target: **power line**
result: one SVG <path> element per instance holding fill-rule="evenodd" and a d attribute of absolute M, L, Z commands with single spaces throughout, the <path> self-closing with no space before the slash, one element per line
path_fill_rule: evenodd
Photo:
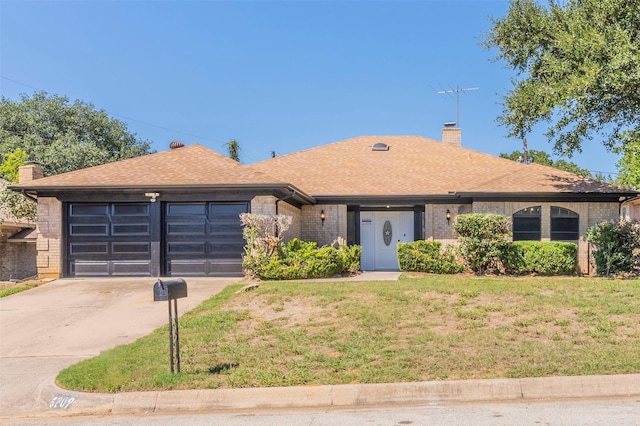
<path fill-rule="evenodd" d="M 128 120 L 147 125 L 153 127 L 172 132 L 181 134 L 187 136 L 218 143 L 225 143 L 218 139 L 214 139 L 197 135 L 192 134 L 178 130 L 173 129 L 161 126 L 136 119 L 112 112 L 104 111 L 109 113 L 111 115 L 123 118 Z M 3 79 L 38 91 L 42 91 L 42 89 L 33 86 L 4 76 L 0 76 Z"/>

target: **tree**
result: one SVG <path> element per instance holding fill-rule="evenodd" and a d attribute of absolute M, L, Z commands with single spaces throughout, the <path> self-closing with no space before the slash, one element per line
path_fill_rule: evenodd
<path fill-rule="evenodd" d="M 617 163 L 617 167 L 619 171 L 619 175 L 615 182 L 618 185 L 628 188 L 636 189 L 640 188 L 640 141 L 624 141 L 622 148 L 617 148 L 613 151 L 620 153 L 621 157 Z"/>
<path fill-rule="evenodd" d="M 53 175 L 74 170 L 138 156 L 149 153 L 149 143 L 138 139 L 134 134 L 129 132 L 125 123 L 109 117 L 105 111 L 95 109 L 93 105 L 77 100 L 71 104 L 66 97 L 55 95 L 50 96 L 45 92 L 37 92 L 31 97 L 23 95 L 18 103 L 4 97 L 0 98 L 0 177 L 11 182 L 16 182 L 18 167 L 24 164 L 27 160 L 36 162 L 42 165 L 45 175 Z M 33 217 L 35 210 L 32 203 L 24 199 L 22 195 L 8 192 L 7 188 L 0 188 L 0 208 L 13 217 Z"/>
<path fill-rule="evenodd" d="M 497 120 L 509 129 L 509 136 L 521 138 L 537 124 L 544 121 L 549 123 L 548 135 L 556 153 L 571 155 L 574 151 L 580 151 L 584 142 L 597 136 L 603 138 L 603 144 L 609 148 L 620 147 L 623 140 L 640 141 L 640 93 L 637 89 L 637 83 L 640 79 L 640 12 L 637 2 L 625 0 L 583 0 L 549 1 L 545 7 L 532 0 L 512 0 L 506 16 L 499 19 L 492 19 L 492 26 L 483 43 L 486 48 L 498 48 L 497 59 L 506 61 L 509 67 L 517 72 L 517 77 L 512 80 L 514 87 L 503 97 L 503 113 Z"/>
<path fill-rule="evenodd" d="M 529 160 L 535 163 L 549 166 L 585 177 L 590 178 L 594 178 L 589 170 L 581 168 L 575 163 L 561 159 L 554 161 L 549 154 L 543 151 L 529 150 Z M 523 153 L 517 150 L 509 154 L 503 153 L 499 154 L 500 157 L 516 161 L 521 161 L 523 158 Z"/>
<path fill-rule="evenodd" d="M 96 110 L 93 105 L 77 100 L 71 104 L 66 97 L 55 95 L 48 96 L 46 92 L 37 92 L 31 97 L 22 94 L 20 102 L 16 102 L 3 97 L 0 100 L 0 155 L 5 157 L 20 148 L 27 154 L 28 160 L 40 163 L 46 175 L 53 175 L 78 169 L 134 157 L 149 153 L 149 143 L 138 139 L 134 134 L 129 132 L 125 123 L 109 117 L 105 110 Z"/>
<path fill-rule="evenodd" d="M 239 153 L 239 146 L 238 142 L 234 139 L 232 139 L 226 144 L 224 145 L 227 147 L 229 156 L 232 159 L 238 162 L 240 162 Z"/>

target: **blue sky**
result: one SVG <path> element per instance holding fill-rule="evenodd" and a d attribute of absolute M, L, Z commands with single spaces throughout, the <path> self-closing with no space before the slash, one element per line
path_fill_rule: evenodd
<path fill-rule="evenodd" d="M 460 122 L 465 147 L 495 155 L 521 148 L 521 141 L 505 138 L 506 130 L 494 121 L 501 111 L 500 98 L 509 89 L 512 72 L 491 60 L 496 54 L 478 45 L 491 24 L 488 18 L 504 16 L 509 1 L 171 1 L 1 1 L 0 6 L 0 91 L 3 97 L 18 100 L 21 93 L 31 94 L 37 89 L 89 102 L 125 123 L 138 137 L 151 141 L 153 150 L 165 151 L 172 140 L 201 144 L 225 154 L 224 144 L 234 138 L 240 143 L 242 163 L 251 163 L 269 158 L 272 150 L 281 155 L 361 135 L 420 135 L 439 140 L 444 121 L 456 121 L 456 96 L 435 92 L 463 88 L 480 88 L 460 94 Z M 591 171 L 615 172 L 617 157 L 609 153 L 595 139 L 570 160 Z M 540 128 L 528 137 L 529 149 L 552 151 Z"/>

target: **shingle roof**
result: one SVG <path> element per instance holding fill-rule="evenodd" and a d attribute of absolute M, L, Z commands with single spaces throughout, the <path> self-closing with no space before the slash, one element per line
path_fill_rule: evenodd
<path fill-rule="evenodd" d="M 546 166 L 535 164 L 527 165 L 454 145 L 418 136 L 361 136 L 271 159 L 251 165 L 244 165 L 200 145 L 194 145 L 39 179 L 12 187 L 18 189 L 70 190 L 85 188 L 192 187 L 271 186 L 292 185 L 312 197 L 421 196 L 434 196 L 469 193 L 498 194 L 586 193 L 629 194 L 633 192 Z M 375 142 L 389 145 L 389 151 L 371 151 Z"/>
<path fill-rule="evenodd" d="M 260 171 L 247 169 L 244 165 L 200 145 L 195 144 L 185 147 L 106 164 L 43 178 L 13 186 L 17 188 L 68 188 L 91 187 L 133 187 L 223 185 L 256 185 L 273 183 L 274 179 L 267 176 Z"/>
<path fill-rule="evenodd" d="M 428 195 L 446 195 L 452 192 L 465 193 L 629 193 L 620 188 L 582 177 L 550 167 L 536 164 L 527 165 L 458 146 L 418 136 L 362 136 L 271 159 L 249 166 L 251 170 L 263 172 L 295 185 L 314 197 L 331 196 Z M 376 143 L 383 143 L 389 146 L 389 151 L 372 151 L 371 147 Z"/>

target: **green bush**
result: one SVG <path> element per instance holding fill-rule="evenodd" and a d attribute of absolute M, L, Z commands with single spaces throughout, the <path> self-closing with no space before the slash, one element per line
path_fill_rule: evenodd
<path fill-rule="evenodd" d="M 507 248 L 504 251 L 503 260 L 506 272 L 517 274 L 524 274 L 535 273 L 541 275 L 571 275 L 576 271 L 578 247 L 576 243 L 560 242 L 520 241 L 508 244 Z"/>
<path fill-rule="evenodd" d="M 494 214 L 484 214 L 474 213 L 472 214 L 462 214 L 457 216 L 454 222 L 454 230 L 458 233 L 459 247 L 459 252 L 471 270 L 477 273 L 494 272 L 500 272 L 506 269 L 504 265 L 504 258 L 509 252 L 507 237 L 510 231 L 510 218 Z"/>
<path fill-rule="evenodd" d="M 587 235 L 587 239 L 595 244 L 597 248 L 593 253 L 596 264 L 596 272 L 601 275 L 607 275 L 633 272 L 639 270 L 638 259 L 638 251 L 640 251 L 640 224 L 636 221 L 622 221 L 618 223 L 611 221 L 605 221 L 594 226 L 589 229 Z"/>
<path fill-rule="evenodd" d="M 362 247 L 358 245 L 352 245 L 340 244 L 337 249 L 342 259 L 343 271 L 348 273 L 353 274 L 357 273 L 360 269 L 360 264 L 362 249 Z"/>
<path fill-rule="evenodd" d="M 401 271 L 421 272 L 443 274 L 453 274 L 463 272 L 464 266 L 457 262 L 453 249 L 449 246 L 441 251 L 441 243 L 437 241 L 428 241 L 420 240 L 415 242 L 403 243 L 398 243 L 398 260 Z"/>
<path fill-rule="evenodd" d="M 342 257 L 334 247 L 321 247 L 315 254 L 313 258 L 309 259 L 306 265 L 306 273 L 308 278 L 320 278 L 333 276 L 343 271 Z"/>
<path fill-rule="evenodd" d="M 317 243 L 303 241 L 295 238 L 287 243 L 280 243 L 275 255 L 267 259 L 258 259 L 252 263 L 257 268 L 252 270 L 252 274 L 261 279 L 272 280 L 316 278 L 329 277 L 345 273 L 354 273 L 359 270 L 361 250 L 360 246 L 348 246 L 344 244 L 338 244 L 337 248 L 330 246 L 318 248 Z"/>

